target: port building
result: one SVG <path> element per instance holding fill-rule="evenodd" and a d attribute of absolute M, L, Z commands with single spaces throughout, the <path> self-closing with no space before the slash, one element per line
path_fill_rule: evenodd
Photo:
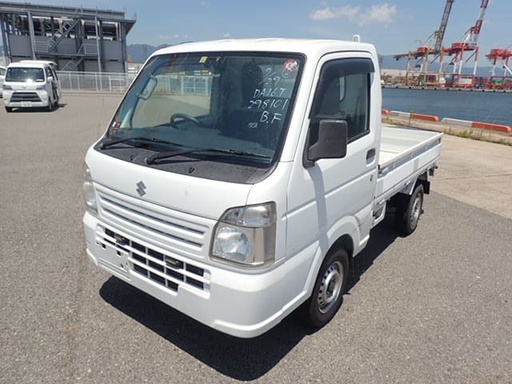
<path fill-rule="evenodd" d="M 48 6 L 25 3 L 0 2 L 0 29 L 3 45 L 3 55 L 7 63 L 30 59 L 37 60 L 50 60 L 56 63 L 60 71 L 107 72 L 126 72 L 127 54 L 126 36 L 137 20 L 127 18 L 124 12 L 108 10 L 53 6 Z"/>

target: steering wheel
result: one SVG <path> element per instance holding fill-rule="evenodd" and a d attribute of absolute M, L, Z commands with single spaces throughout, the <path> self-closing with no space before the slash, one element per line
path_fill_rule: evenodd
<path fill-rule="evenodd" d="M 177 114 L 173 114 L 170 119 L 170 125 L 174 127 L 177 119 L 186 120 L 190 121 L 194 123 L 198 126 L 202 126 L 202 123 L 196 118 L 192 116 L 182 113 L 175 113 Z"/>

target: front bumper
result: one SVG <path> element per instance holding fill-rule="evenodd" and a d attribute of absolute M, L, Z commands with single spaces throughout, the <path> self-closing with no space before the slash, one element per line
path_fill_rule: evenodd
<path fill-rule="evenodd" d="M 290 305 L 283 309 L 283 293 L 285 289 L 287 270 L 286 263 L 260 273 L 231 270 L 220 265 L 206 263 L 201 260 L 194 260 L 158 247 L 143 239 L 113 227 L 108 227 L 90 213 L 86 213 L 83 220 L 87 244 L 87 253 L 94 264 L 185 314 L 210 327 L 230 335 L 243 338 L 255 337 L 267 331 L 281 321 L 291 310 Z"/>
<path fill-rule="evenodd" d="M 32 91 L 20 92 L 4 91 L 3 95 L 4 103 L 6 107 L 15 108 L 30 108 L 49 107 L 50 100 L 46 91 Z"/>

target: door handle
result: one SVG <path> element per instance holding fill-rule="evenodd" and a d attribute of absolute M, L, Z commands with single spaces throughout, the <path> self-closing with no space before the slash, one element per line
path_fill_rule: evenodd
<path fill-rule="evenodd" d="M 373 162 L 375 158 L 376 152 L 377 151 L 373 148 L 369 150 L 368 151 L 366 155 L 366 163 L 369 164 Z"/>

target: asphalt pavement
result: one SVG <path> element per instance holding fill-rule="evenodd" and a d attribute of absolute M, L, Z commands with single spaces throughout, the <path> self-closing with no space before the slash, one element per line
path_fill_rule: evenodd
<path fill-rule="evenodd" d="M 0 383 L 228 383 L 245 382 L 278 383 L 479 383 L 499 384 L 512 383 L 512 147 L 445 136 L 442 159 L 416 233 L 406 238 L 398 237 L 388 220 L 374 230 L 367 250 L 356 259 L 355 270 L 341 310 L 327 326 L 315 333 L 304 327 L 292 316 L 259 338 L 244 340 L 233 338 L 207 328 L 93 266 L 87 258 L 81 220 L 85 208 L 81 191 L 84 154 L 90 144 L 102 135 L 121 95 L 93 94 L 66 94 L 58 111 L 0 112 L 0 266 Z"/>

